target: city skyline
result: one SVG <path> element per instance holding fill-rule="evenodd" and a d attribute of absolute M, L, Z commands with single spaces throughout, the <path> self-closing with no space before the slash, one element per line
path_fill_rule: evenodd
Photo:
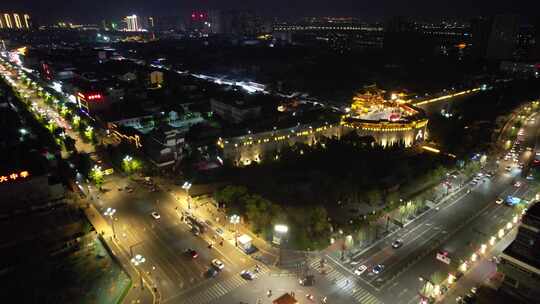
<path fill-rule="evenodd" d="M 540 121 L 540 22 L 535 5 L 464 0 L 444 1 L 273 0 L 184 0 L 126 1 L 4 0 L 0 6 L 0 231 L 0 283 L 4 288 L 0 303 L 48 303 L 235 304 L 478 304 L 537 303 L 540 296 Z"/>
<path fill-rule="evenodd" d="M 305 0 L 290 1 L 280 0 L 270 2 L 256 1 L 247 2 L 241 0 L 225 1 L 201 1 L 191 0 L 180 2 L 169 0 L 161 0 L 152 2 L 136 1 L 109 2 L 101 0 L 95 1 L 67 3 L 57 0 L 42 2 L 31 0 L 18 1 L 14 0 L 5 0 L 1 8 L 4 11 L 17 11 L 24 10 L 35 16 L 42 23 L 53 23 L 62 19 L 70 19 L 75 22 L 98 22 L 103 19 L 112 19 L 134 14 L 144 16 L 155 15 L 168 16 L 185 14 L 194 9 L 210 10 L 247 9 L 258 11 L 269 17 L 296 18 L 311 16 L 343 16 L 364 18 L 368 20 L 380 20 L 392 16 L 400 15 L 416 17 L 436 17 L 453 16 L 466 19 L 479 15 L 510 14 L 517 14 L 533 21 L 535 12 L 540 5 L 531 3 L 527 6 L 508 2 L 499 2 L 495 3 L 485 0 L 471 2 L 463 0 L 434 2 L 423 0 L 417 0 L 412 3 L 393 0 L 384 0 L 373 3 L 356 3 L 359 1 L 341 0 L 331 2 L 320 0 L 311 1 Z"/>

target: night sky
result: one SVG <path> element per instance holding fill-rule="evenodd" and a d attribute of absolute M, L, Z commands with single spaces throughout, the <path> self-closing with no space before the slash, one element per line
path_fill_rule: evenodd
<path fill-rule="evenodd" d="M 398 15 L 424 17 L 429 16 L 438 17 L 445 16 L 466 18 L 477 15 L 489 15 L 501 13 L 516 13 L 529 19 L 540 15 L 540 1 L 534 0 L 516 0 L 512 1 L 494 0 L 379 0 L 372 1 L 355 0 L 239 0 L 103 0 L 0 0 L 0 11 L 11 10 L 30 12 L 33 18 L 42 22 L 52 22 L 62 19 L 69 19 L 75 22 L 95 22 L 105 18 L 116 18 L 134 13 L 141 15 L 180 15 L 193 9 L 236 9 L 247 8 L 261 11 L 265 15 L 283 17 L 324 16 L 322 15 L 363 17 L 369 20 Z"/>

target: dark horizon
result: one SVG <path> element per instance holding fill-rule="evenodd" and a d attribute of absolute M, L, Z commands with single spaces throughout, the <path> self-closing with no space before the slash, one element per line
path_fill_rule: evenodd
<path fill-rule="evenodd" d="M 369 21 L 380 20 L 393 16 L 399 15 L 423 18 L 439 18 L 448 17 L 465 20 L 477 15 L 517 14 L 526 20 L 534 19 L 535 12 L 540 8 L 540 4 L 518 5 L 514 2 L 502 1 L 498 3 L 486 0 L 473 1 L 468 0 L 440 1 L 414 0 L 416 1 L 381 0 L 376 2 L 364 3 L 352 0 L 336 0 L 331 2 L 322 0 L 275 0 L 270 2 L 237 0 L 228 1 L 208 0 L 188 0 L 180 2 L 172 0 L 158 0 L 150 2 L 141 0 L 125 1 L 107 1 L 103 0 L 87 1 L 75 1 L 70 3 L 60 0 L 50 0 L 46 2 L 34 0 L 4 0 L 0 7 L 0 11 L 12 11 L 29 12 L 34 20 L 44 23 L 52 23 L 62 20 L 85 23 L 95 23 L 105 19 L 116 19 L 131 14 L 137 14 L 143 16 L 171 16 L 187 14 L 192 10 L 201 9 L 205 10 L 250 9 L 260 13 L 265 16 L 292 19 L 310 16 L 329 16 L 358 17 Z"/>

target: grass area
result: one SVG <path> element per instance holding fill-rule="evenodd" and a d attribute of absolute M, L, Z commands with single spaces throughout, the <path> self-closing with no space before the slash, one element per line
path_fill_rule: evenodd
<path fill-rule="evenodd" d="M 131 280 L 111 258 L 102 244 L 97 238 L 93 237 L 77 251 L 39 261 L 32 261 L 21 266 L 1 279 L 3 287 L 10 291 L 8 296 L 17 295 L 17 303 L 44 303 L 117 304 L 125 295 L 126 289 L 130 287 Z"/>

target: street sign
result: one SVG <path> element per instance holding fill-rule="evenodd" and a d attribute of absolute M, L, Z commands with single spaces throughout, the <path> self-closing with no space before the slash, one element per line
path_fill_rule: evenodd
<path fill-rule="evenodd" d="M 451 259 L 448 257 L 448 253 L 446 252 L 438 252 L 436 256 L 437 260 L 438 260 L 448 265 L 451 263 Z"/>

